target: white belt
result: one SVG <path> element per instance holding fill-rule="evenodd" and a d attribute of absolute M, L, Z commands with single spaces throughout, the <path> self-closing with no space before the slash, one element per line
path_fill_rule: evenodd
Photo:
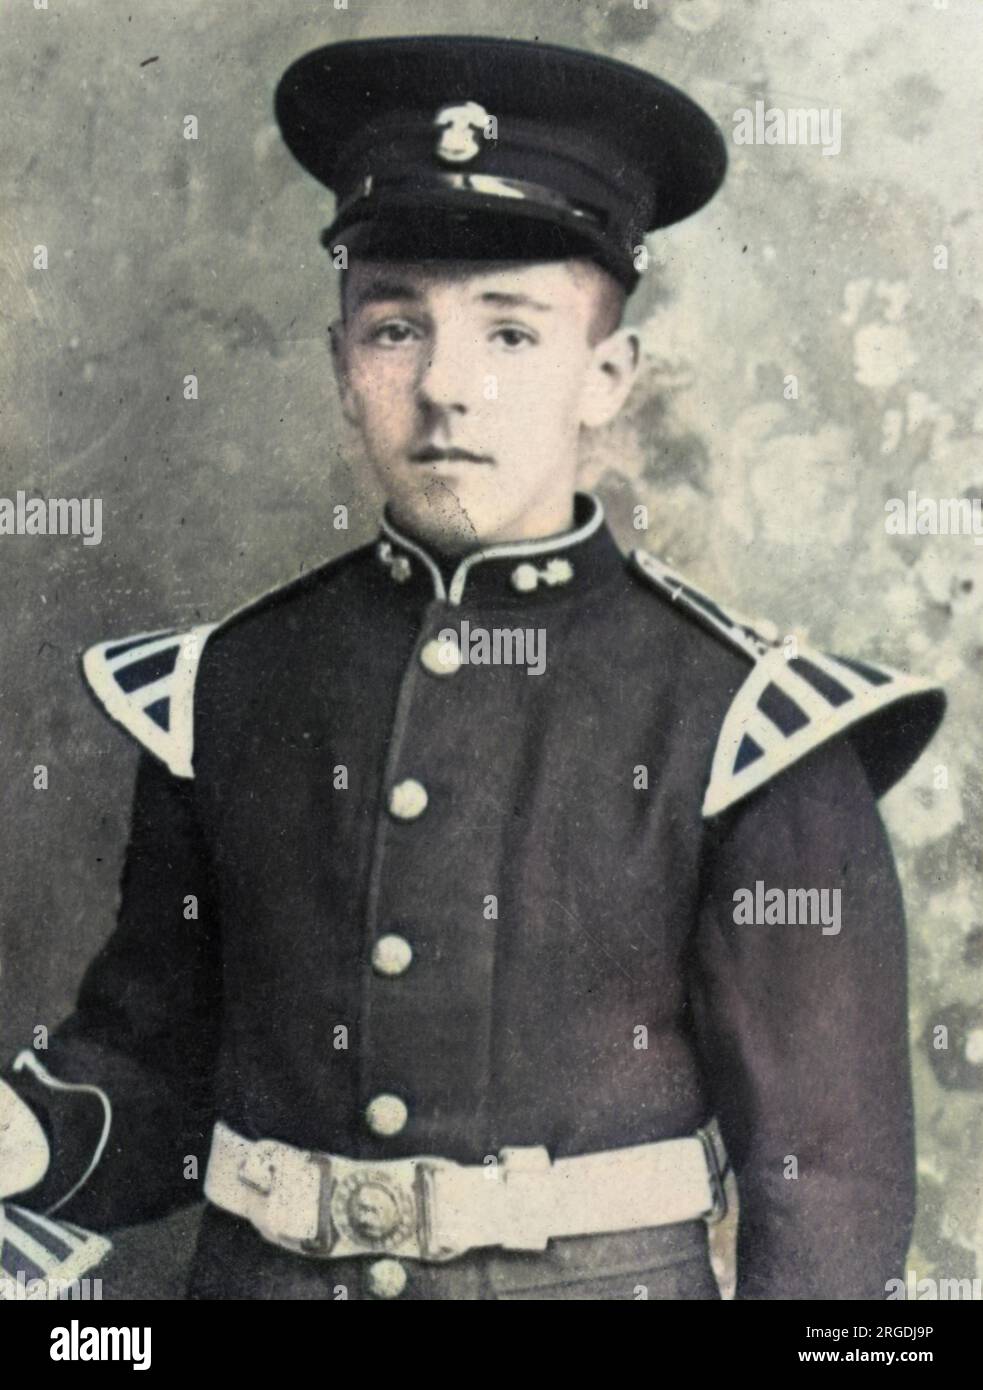
<path fill-rule="evenodd" d="M 544 1250 L 550 1238 L 629 1231 L 696 1219 L 719 1220 L 726 1208 L 714 1133 L 701 1129 L 693 1136 L 551 1161 L 545 1147 L 507 1148 L 488 1166 L 467 1166 L 431 1156 L 369 1162 L 302 1150 L 275 1140 L 247 1141 L 219 1121 L 215 1126 L 205 1182 L 205 1196 L 220 1208 L 249 1220 L 264 1238 L 284 1248 L 311 1256 L 336 1257 L 391 1252 L 405 1258 L 441 1262 L 478 1247 L 497 1246 L 512 1250 Z"/>

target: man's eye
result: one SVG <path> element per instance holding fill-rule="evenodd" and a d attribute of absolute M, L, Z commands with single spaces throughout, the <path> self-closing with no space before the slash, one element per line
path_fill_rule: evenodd
<path fill-rule="evenodd" d="M 507 349 L 514 350 L 535 344 L 537 340 L 534 334 L 525 329 L 508 325 L 504 325 L 496 329 L 493 334 L 493 338 L 499 340 Z"/>
<path fill-rule="evenodd" d="M 401 320 L 383 322 L 371 329 L 368 335 L 369 341 L 385 346 L 400 346 L 419 336 L 415 327 L 411 323 Z"/>

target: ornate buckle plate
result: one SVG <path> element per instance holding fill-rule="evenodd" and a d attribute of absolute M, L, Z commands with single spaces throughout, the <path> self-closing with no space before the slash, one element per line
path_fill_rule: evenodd
<path fill-rule="evenodd" d="M 412 1182 L 407 1182 L 394 1172 L 367 1165 L 352 1171 L 334 1185 L 330 1203 L 332 1222 L 339 1235 L 366 1253 L 389 1252 L 406 1243 L 417 1231 L 417 1201 Z"/>
<path fill-rule="evenodd" d="M 300 1253 L 321 1258 L 395 1253 L 404 1258 L 440 1262 L 461 1254 L 460 1250 L 434 1246 L 433 1230 L 434 1177 L 441 1169 L 458 1166 L 448 1161 L 427 1158 L 373 1162 L 342 1159 L 316 1153 L 309 1158 L 319 1169 L 317 1236 L 299 1243 Z"/>

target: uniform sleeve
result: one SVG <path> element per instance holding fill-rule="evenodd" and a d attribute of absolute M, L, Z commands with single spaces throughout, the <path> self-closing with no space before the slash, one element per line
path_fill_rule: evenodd
<path fill-rule="evenodd" d="M 913 1222 L 915 1173 L 907 1013 L 906 938 L 900 890 L 889 845 L 864 771 L 850 744 L 842 738 L 787 771 L 720 822 L 706 857 L 703 904 L 694 953 L 691 991 L 703 1064 L 740 1191 L 736 1297 L 747 1299 L 884 1299 L 887 1280 L 901 1276 Z M 826 926 L 735 922 L 737 890 L 756 892 L 771 889 L 826 889 Z"/>
<path fill-rule="evenodd" d="M 195 1157 L 202 1176 L 210 1134 L 220 992 L 217 922 L 208 861 L 196 823 L 192 782 L 175 778 L 155 759 L 144 753 L 139 764 L 117 926 L 83 978 L 75 1011 L 51 1038 L 47 1050 L 27 1049 L 18 1056 L 5 1078 L 42 1121 L 52 1157 L 42 1182 L 18 1200 L 28 1207 L 100 1229 L 153 1219 L 201 1195 L 188 1158 Z"/>

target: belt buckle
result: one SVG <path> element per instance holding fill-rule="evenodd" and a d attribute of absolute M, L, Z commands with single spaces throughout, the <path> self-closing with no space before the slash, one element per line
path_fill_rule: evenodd
<path fill-rule="evenodd" d="M 710 1210 L 702 1216 L 709 1226 L 717 1224 L 727 1215 L 728 1205 L 724 1181 L 727 1165 L 721 1166 L 716 1148 L 709 1128 L 697 1128 L 695 1133 L 703 1148 L 710 1182 L 712 1200 Z"/>
<path fill-rule="evenodd" d="M 436 1263 L 442 1263 L 458 1257 L 471 1247 L 462 1243 L 449 1244 L 443 1243 L 438 1245 L 435 1240 L 436 1180 L 440 1173 L 457 1169 L 461 1166 L 455 1161 L 431 1157 L 416 1160 L 414 1179 L 417 1213 L 417 1233 L 421 1259 Z"/>
<path fill-rule="evenodd" d="M 300 1242 L 301 1252 L 312 1257 L 386 1255 L 442 1262 L 463 1253 L 463 1248 L 435 1244 L 434 1185 L 438 1172 L 459 1166 L 451 1161 L 433 1158 L 375 1161 L 340 1160 L 327 1154 L 311 1154 L 309 1159 L 319 1167 L 317 1231 L 313 1238 Z"/>
<path fill-rule="evenodd" d="M 331 1201 L 333 1186 L 331 1155 L 316 1153 L 310 1153 L 309 1160 L 318 1170 L 318 1198 L 317 1227 L 315 1237 L 299 1241 L 299 1249 L 305 1255 L 324 1258 L 330 1255 L 338 1237 L 331 1218 Z"/>

